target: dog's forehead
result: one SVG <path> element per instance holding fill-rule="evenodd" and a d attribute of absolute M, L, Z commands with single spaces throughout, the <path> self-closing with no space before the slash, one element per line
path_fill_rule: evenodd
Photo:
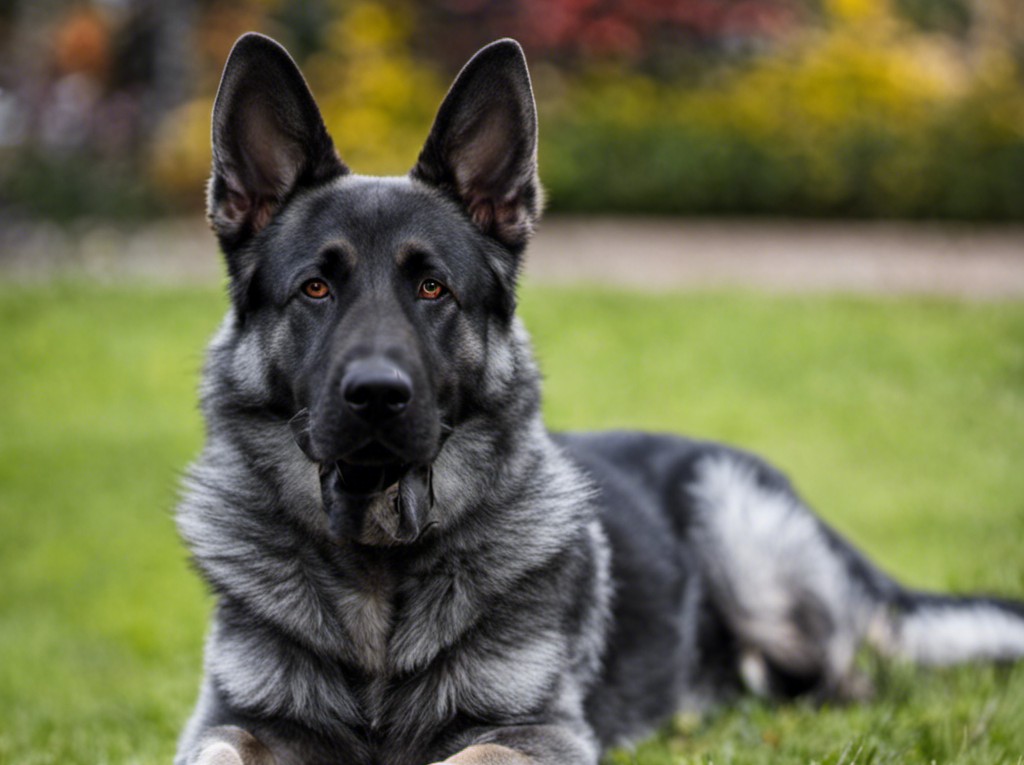
<path fill-rule="evenodd" d="M 349 247 L 359 259 L 392 257 L 411 248 L 426 249 L 441 255 L 467 246 L 475 231 L 454 204 L 434 190 L 408 177 L 380 177 L 348 175 L 295 199 L 283 217 L 280 234 L 291 241 L 304 240 L 311 248 L 337 244 Z"/>

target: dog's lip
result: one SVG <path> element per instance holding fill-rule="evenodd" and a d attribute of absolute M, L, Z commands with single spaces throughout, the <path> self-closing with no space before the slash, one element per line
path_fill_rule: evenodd
<path fill-rule="evenodd" d="M 379 440 L 370 439 L 358 447 L 345 453 L 337 462 L 355 466 L 382 467 L 403 463 L 401 457 L 393 450 Z"/>
<path fill-rule="evenodd" d="M 377 441 L 371 440 L 363 445 L 347 453 L 340 459 L 334 462 L 334 467 L 341 479 L 341 484 L 348 493 L 356 495 L 370 495 L 382 492 L 398 482 L 408 471 L 411 465 L 401 460 L 391 449 Z"/>
<path fill-rule="evenodd" d="M 442 420 L 438 421 L 440 436 L 429 454 L 422 454 L 421 448 L 409 449 L 392 444 L 382 433 L 365 434 L 357 442 L 348 444 L 346 450 L 337 450 L 326 448 L 314 441 L 312 434 L 310 409 L 303 407 L 287 423 L 296 444 L 309 460 L 320 465 L 323 470 L 338 462 L 356 465 L 385 465 L 393 463 L 429 464 L 441 449 L 454 430 L 452 425 Z"/>
<path fill-rule="evenodd" d="M 316 445 L 311 437 L 309 410 L 304 408 L 297 413 L 289 420 L 288 424 L 297 445 L 307 458 L 325 468 L 339 462 L 353 465 L 382 466 L 406 461 L 398 450 L 389 445 L 382 439 L 373 435 L 368 435 L 346 449 L 337 451 L 323 450 Z"/>
<path fill-rule="evenodd" d="M 382 493 L 399 482 L 409 469 L 409 465 L 400 463 L 392 463 L 384 465 L 355 465 L 338 461 L 334 466 L 340 478 L 340 484 L 343 491 L 348 494 L 358 496 L 369 496 Z"/>

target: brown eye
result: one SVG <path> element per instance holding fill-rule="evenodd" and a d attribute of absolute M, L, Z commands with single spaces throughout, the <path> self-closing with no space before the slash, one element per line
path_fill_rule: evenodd
<path fill-rule="evenodd" d="M 302 287 L 303 292 L 309 297 L 315 299 L 322 299 L 327 297 L 330 293 L 330 289 L 324 280 L 313 279 L 304 283 Z"/>
<path fill-rule="evenodd" d="M 418 292 L 418 297 L 423 299 L 432 300 L 437 299 L 443 295 L 446 288 L 439 282 L 433 279 L 425 279 L 420 285 Z"/>

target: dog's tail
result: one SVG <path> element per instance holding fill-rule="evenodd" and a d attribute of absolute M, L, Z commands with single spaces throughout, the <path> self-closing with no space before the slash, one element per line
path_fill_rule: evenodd
<path fill-rule="evenodd" d="M 977 594 L 958 595 L 914 590 L 903 585 L 883 571 L 830 528 L 821 524 L 829 545 L 842 561 L 856 589 L 870 603 L 864 639 L 882 655 L 926 665 L 939 666 L 975 661 L 1011 661 L 1024 658 L 1024 601 Z"/>
<path fill-rule="evenodd" d="M 912 591 L 893 584 L 886 591 L 866 636 L 869 643 L 883 654 L 927 665 L 947 665 L 977 660 L 992 661 L 1011 661 L 1024 657 L 1024 602 L 985 596 L 958 596 Z"/>
<path fill-rule="evenodd" d="M 856 686 L 847 687 L 858 647 L 865 641 L 882 654 L 933 666 L 973 661 L 1010 661 L 1024 658 L 1024 602 L 981 596 L 940 595 L 915 591 L 898 583 L 810 511 L 781 474 L 748 455 L 723 451 L 701 460 L 690 487 L 693 514 L 689 532 L 694 552 L 701 560 L 713 606 L 735 637 L 740 651 L 740 673 L 745 684 L 753 691 L 794 695 L 811 689 L 829 693 L 859 695 Z"/>
<path fill-rule="evenodd" d="M 831 529 L 822 524 L 829 546 L 838 554 L 856 588 L 870 602 L 865 638 L 870 645 L 884 655 L 921 664 L 939 666 L 975 661 L 1011 661 L 1024 658 L 1024 601 L 978 594 L 951 594 L 921 591 L 908 588 L 883 571 Z"/>

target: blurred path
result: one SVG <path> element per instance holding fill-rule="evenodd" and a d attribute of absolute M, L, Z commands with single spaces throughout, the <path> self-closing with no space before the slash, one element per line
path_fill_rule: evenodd
<path fill-rule="evenodd" d="M 781 292 L 841 292 L 882 294 L 932 294 L 986 299 L 1024 296 L 1024 227 L 982 227 L 894 222 L 843 222 L 744 220 L 603 219 L 562 218 L 543 224 L 529 255 L 528 275 L 537 281 L 566 282 L 579 280 L 654 289 L 737 286 Z"/>
<path fill-rule="evenodd" d="M 1024 228 L 904 223 L 614 218 L 582 217 L 553 217 L 543 221 L 527 258 L 527 279 L 537 283 L 587 283 L 652 290 L 736 287 L 782 292 L 834 292 L 884 294 L 931 294 L 983 299 L 1024 297 Z M 199 218 L 156 222 L 130 231 L 107 225 L 79 226 L 69 232 L 53 226 L 6 226 L 0 230 L 0 279 L 30 281 L 74 274 L 104 280 L 143 280 L 167 283 L 217 283 L 222 273 L 213 238 Z"/>

